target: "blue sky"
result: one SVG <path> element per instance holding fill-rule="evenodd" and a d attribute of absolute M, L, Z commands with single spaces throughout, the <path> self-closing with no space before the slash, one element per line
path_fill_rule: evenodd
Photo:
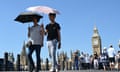
<path fill-rule="evenodd" d="M 0 57 L 4 57 L 4 52 L 13 52 L 15 57 L 16 57 L 19 52 L 20 54 L 23 44 L 24 40 L 27 40 L 27 30 L 28 24 L 24 24 L 20 23 L 14 21 L 15 17 L 20 13 L 26 11 L 26 7 L 27 8 L 31 6 L 35 6 L 40 5 L 49 6 L 56 9 L 60 11 L 61 15 L 57 15 L 56 21 L 61 25 L 62 47 L 59 51 L 64 51 L 68 53 L 68 55 L 70 54 L 70 50 L 76 51 L 74 50 L 78 49 L 81 51 L 91 54 L 92 52 L 92 45 L 91 38 L 93 34 L 93 29 L 95 25 L 96 25 L 99 31 L 102 41 L 102 47 L 106 47 L 108 48 L 110 44 L 113 44 L 113 47 L 117 50 L 119 50 L 118 45 L 118 41 L 120 38 L 119 28 L 120 26 L 120 0 L 76 0 L 2 0 L 0 3 L 0 17 L 0 42 Z M 48 50 L 46 44 L 46 38 L 45 36 L 44 45 L 44 46 L 41 51 L 41 57 L 44 59 L 48 57 Z M 43 22 L 45 26 L 49 21 L 47 15 L 44 15 Z M 28 23 L 31 25 L 32 25 L 32 23 Z"/>

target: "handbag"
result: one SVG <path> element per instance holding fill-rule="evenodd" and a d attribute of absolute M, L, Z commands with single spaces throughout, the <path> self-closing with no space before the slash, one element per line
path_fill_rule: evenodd
<path fill-rule="evenodd" d="M 28 38 L 28 40 L 26 44 L 26 48 L 27 46 L 28 48 L 33 44 L 33 40 L 30 38 Z"/>

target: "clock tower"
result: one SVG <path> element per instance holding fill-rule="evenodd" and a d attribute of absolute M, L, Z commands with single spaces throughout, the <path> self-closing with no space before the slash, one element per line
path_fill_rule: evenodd
<path fill-rule="evenodd" d="M 98 57 L 101 53 L 101 39 L 99 34 L 98 31 L 97 27 L 95 25 L 94 30 L 94 32 L 92 38 L 92 42 L 93 54 L 97 53 L 98 55 Z"/>

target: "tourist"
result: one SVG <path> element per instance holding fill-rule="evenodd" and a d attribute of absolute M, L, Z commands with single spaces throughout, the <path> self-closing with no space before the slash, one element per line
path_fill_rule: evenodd
<path fill-rule="evenodd" d="M 35 68 L 35 72 L 37 72 L 41 69 L 39 69 L 40 67 L 40 60 L 41 62 L 40 58 L 40 54 L 41 48 L 43 45 L 44 33 L 44 29 L 43 25 L 39 25 L 37 22 L 37 20 L 34 16 L 33 19 L 33 26 L 32 26 L 28 28 L 28 37 L 32 40 L 27 43 L 29 43 L 29 47 L 28 50 L 29 48 L 28 58 L 29 62 L 29 66 L 30 72 L 32 72 Z M 35 67 L 34 60 L 33 62 L 32 55 L 35 50 L 36 54 L 36 58 L 37 62 L 36 60 L 37 64 L 36 62 L 36 69 Z"/>
<path fill-rule="evenodd" d="M 98 69 L 99 66 L 98 59 L 97 51 L 94 55 L 93 63 L 94 65 L 94 69 Z"/>
<path fill-rule="evenodd" d="M 56 59 L 56 53 L 57 43 L 58 45 L 58 49 L 62 48 L 61 47 L 61 36 L 60 29 L 61 29 L 59 24 L 55 21 L 56 15 L 55 13 L 50 13 L 49 15 L 50 23 L 46 25 L 46 31 L 45 32 L 47 36 L 47 42 L 49 53 L 49 55 L 52 61 L 52 65 L 50 71 L 58 71 Z"/>
<path fill-rule="evenodd" d="M 112 46 L 111 44 L 108 50 L 109 63 L 111 71 L 114 67 L 115 63 L 115 55 L 116 55 L 114 47 L 113 49 L 113 44 Z"/>

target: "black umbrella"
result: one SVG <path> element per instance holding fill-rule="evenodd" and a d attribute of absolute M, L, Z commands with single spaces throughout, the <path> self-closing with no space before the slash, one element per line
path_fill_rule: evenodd
<path fill-rule="evenodd" d="M 15 18 L 15 22 L 16 21 L 23 23 L 32 22 L 33 21 L 33 17 L 34 17 L 38 20 L 36 21 L 39 22 L 40 18 L 44 17 L 39 14 L 31 12 L 24 12 L 22 13 Z"/>

